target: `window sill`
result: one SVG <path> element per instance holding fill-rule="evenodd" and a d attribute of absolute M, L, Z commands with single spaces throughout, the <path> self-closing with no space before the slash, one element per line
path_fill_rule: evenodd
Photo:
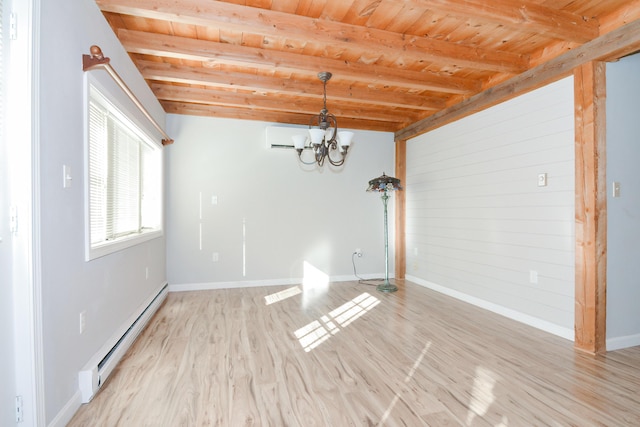
<path fill-rule="evenodd" d="M 89 243 L 86 244 L 85 257 L 85 261 L 89 261 L 140 244 L 163 236 L 163 230 L 154 230 L 152 231 L 148 231 L 130 236 L 120 238 L 115 240 L 91 247 Z"/>

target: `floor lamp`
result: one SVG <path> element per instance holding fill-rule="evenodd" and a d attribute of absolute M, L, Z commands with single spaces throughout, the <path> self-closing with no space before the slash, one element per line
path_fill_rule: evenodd
<path fill-rule="evenodd" d="M 385 275 L 384 282 L 377 286 L 377 290 L 383 292 L 394 292 L 398 290 L 397 286 L 389 282 L 389 276 L 388 243 L 388 231 L 387 208 L 389 196 L 389 192 L 400 190 L 402 190 L 399 179 L 387 176 L 383 172 L 383 175 L 377 178 L 370 180 L 367 191 L 371 192 L 373 191 L 382 193 L 382 200 L 384 208 L 384 233 L 385 255 Z"/>

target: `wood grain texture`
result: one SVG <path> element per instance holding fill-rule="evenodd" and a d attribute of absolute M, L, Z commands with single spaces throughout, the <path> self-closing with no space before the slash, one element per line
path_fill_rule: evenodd
<path fill-rule="evenodd" d="M 299 294 L 282 286 L 178 293 L 172 293 L 92 402 L 82 407 L 68 426 L 359 426 L 443 426 L 604 425 L 615 426 L 640 424 L 640 347 L 595 356 L 573 351 L 572 343 L 407 282 L 396 294 L 379 294 L 374 287 L 353 282 L 332 283 L 325 293 L 302 288 Z"/>
<path fill-rule="evenodd" d="M 606 189 L 606 134 L 605 99 L 606 95 L 605 64 L 601 62 L 592 62 L 577 68 L 574 74 L 575 118 L 575 184 L 576 257 L 575 280 L 575 342 L 576 348 L 593 353 L 604 351 L 606 344 L 606 236 L 607 218 Z"/>
<path fill-rule="evenodd" d="M 159 82 L 145 74 L 160 102 L 172 102 L 172 112 L 189 115 L 195 103 L 201 115 L 258 120 L 264 120 L 262 113 L 267 110 L 271 121 L 297 124 L 298 114 L 305 114 L 308 122 L 313 113 L 282 109 L 292 97 L 312 102 L 309 89 L 318 88 L 317 71 L 328 70 L 334 75 L 328 94 L 329 105 L 339 105 L 335 97 L 346 98 L 355 105 L 364 104 L 357 121 L 350 122 L 362 129 L 381 129 L 394 132 L 410 127 L 403 140 L 422 133 L 423 120 L 438 112 L 447 112 L 438 121 L 446 120 L 450 114 L 465 114 L 470 103 L 474 112 L 486 108 L 494 87 L 504 100 L 512 95 L 500 84 L 527 72 L 522 79 L 534 81 L 529 86 L 540 84 L 539 72 L 548 82 L 571 71 L 561 67 L 568 58 L 563 55 L 600 39 L 608 58 L 617 58 L 638 50 L 638 40 L 622 45 L 632 32 L 620 31 L 616 40 L 603 37 L 640 17 L 640 0 L 573 0 L 569 1 L 529 0 L 416 0 L 392 1 L 350 0 L 181 0 L 96 0 L 120 41 L 142 71 L 141 60 L 173 65 L 172 73 Z M 194 100 L 188 87 L 197 88 L 199 83 L 191 82 L 194 70 L 206 71 L 214 87 L 222 81 L 246 81 L 251 89 L 229 87 L 208 99 Z M 406 120 L 396 115 L 394 121 L 377 119 L 396 108 L 380 103 L 377 115 L 368 113 L 372 91 L 375 98 L 409 111 Z M 284 94 L 281 90 L 265 88 L 263 81 L 292 81 L 308 89 Z M 434 98 L 440 101 L 426 109 L 410 100 L 416 97 Z M 255 107 L 264 96 L 281 101 Z M 592 45 L 581 54 L 588 55 L 598 47 Z M 556 59 L 550 67 L 531 69 Z M 332 109 L 341 124 L 346 117 Z M 520 91 L 520 84 L 506 87 Z M 473 97 L 486 91 L 488 96 Z M 159 91 L 159 86 L 172 88 Z M 216 71 L 225 74 L 216 78 Z M 463 110 L 455 109 L 462 102 Z"/>
<path fill-rule="evenodd" d="M 395 193 L 395 279 L 404 279 L 406 274 L 406 192 L 403 190 Z M 395 177 L 400 179 L 402 188 L 406 188 L 406 140 L 397 140 L 395 144 Z"/>
<path fill-rule="evenodd" d="M 571 74 L 576 68 L 594 61 L 615 59 L 637 50 L 640 45 L 640 20 L 636 20 L 604 35 L 532 68 L 512 78 L 495 85 L 489 89 L 471 97 L 465 99 L 451 106 L 396 132 L 395 139 L 409 139 L 512 98 L 550 83 Z"/>

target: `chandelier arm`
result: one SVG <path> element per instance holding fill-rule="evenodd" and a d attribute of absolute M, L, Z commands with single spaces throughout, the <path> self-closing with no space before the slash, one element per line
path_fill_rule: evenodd
<path fill-rule="evenodd" d="M 325 158 L 327 157 L 328 153 L 327 148 L 324 141 L 323 142 L 317 149 L 316 154 L 316 161 L 317 163 L 321 168 L 324 164 Z"/>
<path fill-rule="evenodd" d="M 299 160 L 302 164 L 307 165 L 314 165 L 318 162 L 315 160 L 310 162 L 306 161 L 302 158 L 302 154 L 303 150 L 300 150 L 298 153 Z"/>
<path fill-rule="evenodd" d="M 335 161 L 329 157 L 329 161 L 331 165 L 336 166 L 340 166 L 344 163 L 345 159 L 343 156 L 339 161 Z"/>
<path fill-rule="evenodd" d="M 338 145 L 337 143 L 337 139 L 336 138 L 338 129 L 336 117 L 332 114 L 328 112 L 327 117 L 327 118 L 333 130 L 332 135 L 329 141 L 328 141 L 333 149 L 336 149 Z"/>
<path fill-rule="evenodd" d="M 337 148 L 331 151 L 338 151 L 340 155 L 340 159 L 334 160 L 331 156 L 330 152 L 328 152 L 326 157 L 328 158 L 330 163 L 335 166 L 341 166 L 344 162 L 346 158 L 346 151 L 344 152 L 340 152 Z"/>

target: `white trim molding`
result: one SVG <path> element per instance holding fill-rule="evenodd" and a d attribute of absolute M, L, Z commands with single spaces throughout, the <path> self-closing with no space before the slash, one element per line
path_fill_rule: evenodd
<path fill-rule="evenodd" d="M 481 299 L 419 278 L 413 276 L 407 275 L 406 280 L 427 288 L 492 312 L 528 325 L 574 342 L 574 331 L 570 329 L 564 328 L 541 319 Z"/>
<path fill-rule="evenodd" d="M 304 278 L 292 278 L 290 279 L 256 280 L 250 281 L 209 282 L 176 284 L 169 285 L 169 292 L 180 292 L 208 290 L 231 289 L 253 287 L 280 286 L 288 286 L 304 284 Z M 360 280 L 358 277 L 351 275 L 343 275 L 339 276 L 330 276 L 327 283 L 353 281 Z M 382 280 L 383 273 L 378 274 L 367 274 L 360 277 L 365 280 Z"/>

